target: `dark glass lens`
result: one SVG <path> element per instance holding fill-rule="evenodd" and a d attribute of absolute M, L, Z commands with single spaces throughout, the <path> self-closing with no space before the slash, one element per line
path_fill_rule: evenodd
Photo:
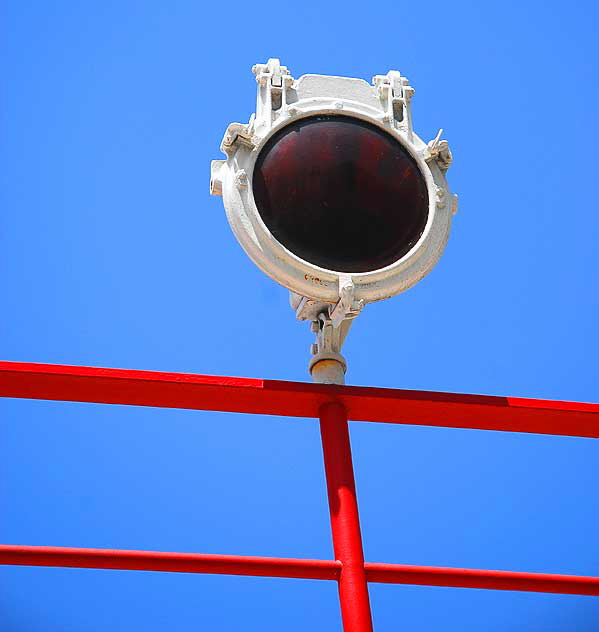
<path fill-rule="evenodd" d="M 275 238 L 289 250 L 301 258 L 319 266 L 341 272 L 366 272 L 384 267 L 396 261 L 409 251 L 423 233 L 428 215 L 428 195 L 425 181 L 415 161 L 398 141 L 376 126 L 348 116 L 315 116 L 296 121 L 283 128 L 270 139 L 258 157 L 253 173 L 253 194 L 260 215 Z"/>

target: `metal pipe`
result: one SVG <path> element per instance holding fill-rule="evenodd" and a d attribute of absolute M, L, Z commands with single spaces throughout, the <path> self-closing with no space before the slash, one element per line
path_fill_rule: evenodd
<path fill-rule="evenodd" d="M 316 560 L 185 553 L 58 547 L 10 545 L 0 545 L 0 565 L 39 566 L 177 572 L 237 575 L 329 580 L 339 579 L 341 563 L 330 560 Z"/>
<path fill-rule="evenodd" d="M 320 384 L 328 384 L 343 385 L 345 381 L 345 365 L 338 360 L 330 358 L 318 359 L 318 361 L 310 364 L 310 371 L 313 382 Z"/>
<path fill-rule="evenodd" d="M 340 603 L 344 632 L 372 632 L 372 623 L 368 591 L 365 572 L 357 502 L 346 408 L 336 402 L 330 402 L 320 408 L 320 426 L 328 495 L 333 543 L 335 558 L 342 563 L 341 573 L 338 581 Z"/>
<path fill-rule="evenodd" d="M 566 575 L 486 570 L 419 566 L 371 563 L 365 563 L 367 581 L 384 583 L 472 588 L 581 595 L 599 595 L 599 577 L 590 577 Z"/>
<path fill-rule="evenodd" d="M 60 567 L 177 572 L 299 578 L 325 580 L 339 580 L 342 566 L 340 561 L 298 559 L 142 551 L 15 545 L 0 545 L 0 565 Z M 599 577 L 595 577 L 504 571 L 371 563 L 365 562 L 366 581 L 370 582 L 413 585 L 439 586 L 599 596 Z"/>
<path fill-rule="evenodd" d="M 549 434 L 568 436 L 599 437 L 599 404 L 391 389 L 289 382 L 269 380 L 90 367 L 8 362 L 0 362 L 0 396 L 22 398 L 237 412 L 318 418 L 320 406 L 333 399 L 344 404 L 350 420 Z"/>

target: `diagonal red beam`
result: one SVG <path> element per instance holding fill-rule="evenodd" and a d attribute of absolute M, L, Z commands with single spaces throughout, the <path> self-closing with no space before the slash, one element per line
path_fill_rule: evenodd
<path fill-rule="evenodd" d="M 221 555 L 126 550 L 10 545 L 0 545 L 0 565 L 41 566 L 104 569 L 156 571 L 296 578 L 307 579 L 334 580 L 338 579 L 342 563 L 330 560 L 319 560 Z"/>
<path fill-rule="evenodd" d="M 255 379 L 102 368 L 7 362 L 0 362 L 0 396 L 24 398 L 148 406 L 267 414 L 317 418 L 322 404 L 337 400 L 347 409 L 350 420 L 537 433 L 570 436 L 599 437 L 599 404 L 516 398 L 303 383 Z"/>
<path fill-rule="evenodd" d="M 0 565 L 38 566 L 199 573 L 298 578 L 307 579 L 338 580 L 341 572 L 341 562 L 329 560 L 316 560 L 161 552 L 13 545 L 0 545 Z M 599 595 L 599 577 L 590 577 L 550 574 L 418 566 L 375 563 L 366 562 L 365 567 L 367 582 L 505 590 L 566 594 Z"/>

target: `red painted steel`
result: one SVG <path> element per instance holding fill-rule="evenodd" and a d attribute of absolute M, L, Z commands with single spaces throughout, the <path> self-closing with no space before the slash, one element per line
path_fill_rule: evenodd
<path fill-rule="evenodd" d="M 371 582 L 401 584 L 471 588 L 582 595 L 599 595 L 599 577 L 590 577 L 566 575 L 486 570 L 417 566 L 374 563 L 365 563 L 367 580 Z"/>
<path fill-rule="evenodd" d="M 372 582 L 589 595 L 599 595 L 599 578 L 501 571 L 364 563 L 347 419 L 354 420 L 590 437 L 599 437 L 599 405 L 567 402 L 285 382 L 251 379 L 23 363 L 0 362 L 0 396 L 39 399 L 226 411 L 320 418 L 321 431 L 336 561 L 92 549 L 0 545 L 0 564 L 207 573 L 337 580 L 345 632 L 370 632 L 372 628 L 367 582 Z"/>
<path fill-rule="evenodd" d="M 42 566 L 84 568 L 198 573 L 277 577 L 328 580 L 337 580 L 340 574 L 341 563 L 337 561 L 220 555 L 143 551 L 12 545 L 0 545 L 0 565 Z"/>
<path fill-rule="evenodd" d="M 350 420 L 509 431 L 599 438 L 599 404 L 580 403 L 516 398 L 301 383 L 254 379 L 100 368 L 5 362 L 0 362 L 0 396 L 39 399 L 120 404 L 266 414 L 318 418 L 320 406 L 331 401 L 339 401 L 346 409 Z"/>
<path fill-rule="evenodd" d="M 342 563 L 341 575 L 338 582 L 340 602 L 344 632 L 372 632 L 372 623 L 368 591 L 364 567 L 364 562 L 350 441 L 347 414 L 343 406 L 338 403 L 329 403 L 322 406 L 320 413 L 320 427 L 326 476 L 332 534 L 335 558 Z"/>
<path fill-rule="evenodd" d="M 0 545 L 0 565 L 59 567 L 175 572 L 261 576 L 327 580 L 338 580 L 342 562 L 330 560 L 313 560 L 160 552 L 11 545 Z M 367 582 L 522 591 L 599 596 L 599 577 L 589 577 L 549 574 L 402 565 L 374 563 L 364 563 Z"/>

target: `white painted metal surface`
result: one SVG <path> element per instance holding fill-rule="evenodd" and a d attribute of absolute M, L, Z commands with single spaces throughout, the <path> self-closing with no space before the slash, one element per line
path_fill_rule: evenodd
<path fill-rule="evenodd" d="M 438 261 L 446 245 L 452 218 L 457 208 L 457 196 L 451 194 L 444 175 L 452 161 L 448 144 L 438 136 L 427 144 L 413 132 L 411 102 L 414 90 L 397 71 L 375 76 L 372 85 L 362 79 L 317 75 L 305 75 L 295 80 L 278 60 L 270 59 L 267 64 L 258 64 L 253 68 L 258 85 L 256 111 L 247 124 L 231 123 L 220 146 L 227 159 L 212 161 L 210 190 L 213 195 L 222 195 L 228 220 L 235 235 L 247 254 L 262 271 L 291 291 L 291 304 L 299 319 L 318 322 L 318 315 L 325 312 L 335 328 L 356 316 L 367 303 L 391 297 L 407 290 L 425 276 Z M 429 200 L 428 220 L 420 239 L 402 258 L 383 268 L 366 273 L 348 273 L 322 268 L 298 257 L 273 237 L 260 216 L 252 192 L 253 169 L 260 152 L 272 135 L 289 123 L 317 114 L 341 114 L 366 121 L 379 127 L 398 140 L 414 159 L 426 183 Z"/>

